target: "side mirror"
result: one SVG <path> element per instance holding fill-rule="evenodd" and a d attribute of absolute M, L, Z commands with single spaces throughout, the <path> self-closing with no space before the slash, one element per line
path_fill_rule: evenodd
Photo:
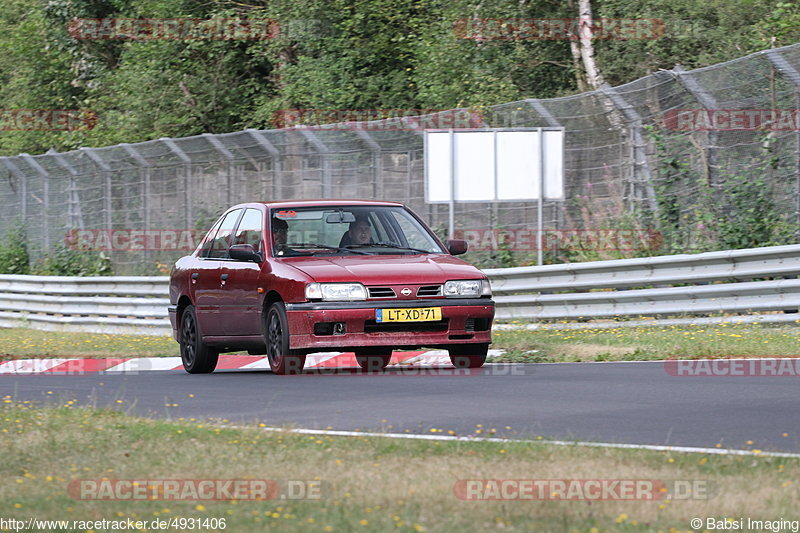
<path fill-rule="evenodd" d="M 449 239 L 446 244 L 449 252 L 453 255 L 460 255 L 466 253 L 468 246 L 467 242 L 465 240 L 453 239 Z"/>
<path fill-rule="evenodd" d="M 232 259 L 240 261 L 252 261 L 260 264 L 263 260 L 260 253 L 256 251 L 254 247 L 250 244 L 234 244 L 229 249 L 229 255 Z"/>

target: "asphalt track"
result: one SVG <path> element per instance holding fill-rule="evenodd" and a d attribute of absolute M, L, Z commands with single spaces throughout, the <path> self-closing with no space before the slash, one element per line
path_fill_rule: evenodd
<path fill-rule="evenodd" d="M 136 374 L 36 375 L 0 375 L 0 394 L 37 403 L 58 403 L 76 399 L 78 405 L 109 407 L 140 415 L 172 419 L 226 419 L 230 423 L 251 422 L 303 428 L 431 434 L 431 428 L 453 431 L 458 435 L 485 435 L 494 428 L 494 436 L 590 441 L 637 444 L 748 449 L 800 453 L 800 400 L 797 377 L 681 377 L 668 374 L 662 362 L 499 365 L 470 371 L 431 367 L 400 369 L 369 373 L 353 370 L 279 377 L 268 371 L 220 371 L 206 375 L 189 375 L 180 370 L 140 372 Z"/>

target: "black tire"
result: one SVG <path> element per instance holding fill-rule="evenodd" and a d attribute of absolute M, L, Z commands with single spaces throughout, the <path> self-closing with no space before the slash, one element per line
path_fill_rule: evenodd
<path fill-rule="evenodd" d="M 264 328 L 267 358 L 272 372 L 280 375 L 297 374 L 302 373 L 306 358 L 305 354 L 295 354 L 289 348 L 289 332 L 287 316 L 283 302 L 274 302 L 270 307 L 265 317 Z"/>
<path fill-rule="evenodd" d="M 391 361 L 392 349 L 385 347 L 378 347 L 376 348 L 365 348 L 355 350 L 356 359 L 360 367 L 367 371 L 379 371 L 385 369 Z"/>
<path fill-rule="evenodd" d="M 204 343 L 202 339 L 202 334 L 199 327 L 194 306 L 190 305 L 183 310 L 181 316 L 180 339 L 180 350 L 183 366 L 186 371 L 191 374 L 209 373 L 214 371 L 218 361 L 219 351 L 211 348 Z"/>
<path fill-rule="evenodd" d="M 479 368 L 483 366 L 486 360 L 489 345 L 485 343 L 481 344 L 467 344 L 450 346 L 448 350 L 451 362 L 456 368 Z"/>

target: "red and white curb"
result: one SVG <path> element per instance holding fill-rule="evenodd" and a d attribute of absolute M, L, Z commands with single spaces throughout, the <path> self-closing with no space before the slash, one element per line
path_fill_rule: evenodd
<path fill-rule="evenodd" d="M 162 371 L 183 369 L 181 357 L 147 357 L 145 358 L 118 358 L 96 359 L 74 358 L 32 359 L 13 360 L 0 363 L 0 374 L 46 374 L 67 373 L 82 374 L 100 372 L 110 373 L 119 372 Z M 431 350 L 427 351 L 393 351 L 390 367 L 410 367 L 451 365 L 447 350 Z M 307 355 L 305 368 L 359 368 L 354 352 L 326 352 Z M 270 369 L 266 356 L 247 356 L 221 354 L 218 361 L 216 370 L 257 370 Z M 501 354 L 503 350 L 489 350 L 489 357 Z"/>

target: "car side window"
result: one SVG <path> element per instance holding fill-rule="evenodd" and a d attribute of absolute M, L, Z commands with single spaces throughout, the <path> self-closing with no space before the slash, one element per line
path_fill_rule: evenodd
<path fill-rule="evenodd" d="M 237 228 L 233 244 L 249 244 L 253 246 L 256 251 L 261 251 L 261 246 L 263 231 L 263 220 L 264 216 L 262 212 L 257 209 L 247 208 Z"/>
<path fill-rule="evenodd" d="M 204 258 L 208 256 L 216 234 L 223 219 L 221 216 L 217 221 L 207 233 L 204 239 L 202 248 L 199 256 Z"/>
<path fill-rule="evenodd" d="M 232 234 L 237 220 L 242 211 L 241 209 L 237 209 L 227 214 L 220 225 L 213 240 L 207 258 L 227 258 L 230 238 Z"/>

